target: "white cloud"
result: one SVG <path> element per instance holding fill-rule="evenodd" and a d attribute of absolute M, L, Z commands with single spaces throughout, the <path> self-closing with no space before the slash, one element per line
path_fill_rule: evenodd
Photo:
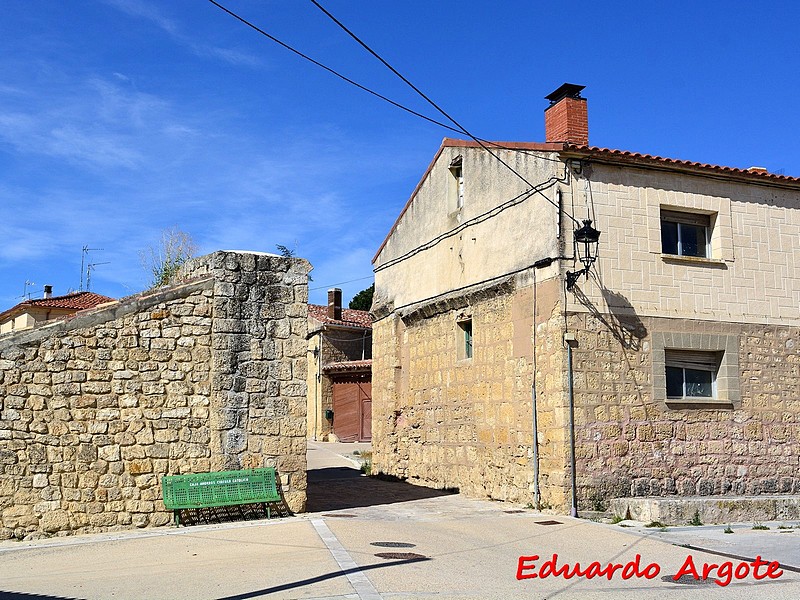
<path fill-rule="evenodd" d="M 257 57 L 237 50 L 197 42 L 191 35 L 184 33 L 178 23 L 163 14 L 157 5 L 141 0 L 103 0 L 109 5 L 131 16 L 149 21 L 168 34 L 177 42 L 188 48 L 196 55 L 200 57 L 217 59 L 238 66 L 254 67 L 262 63 Z"/>

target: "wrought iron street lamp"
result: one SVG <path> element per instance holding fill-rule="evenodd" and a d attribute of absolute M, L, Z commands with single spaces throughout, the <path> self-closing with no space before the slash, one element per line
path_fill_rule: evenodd
<path fill-rule="evenodd" d="M 597 258 L 597 253 L 598 243 L 601 232 L 591 226 L 592 220 L 586 219 L 581 227 L 574 232 L 574 241 L 579 262 L 585 266 L 582 269 L 574 272 L 570 271 L 566 271 L 566 289 L 571 291 L 581 275 L 585 275 L 587 279 L 590 268 Z"/>

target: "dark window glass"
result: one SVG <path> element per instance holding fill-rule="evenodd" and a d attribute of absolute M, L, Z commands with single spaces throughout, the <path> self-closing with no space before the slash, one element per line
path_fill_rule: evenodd
<path fill-rule="evenodd" d="M 683 397 L 683 369 L 678 367 L 668 367 L 666 369 L 666 379 L 667 397 L 678 398 Z"/>
<path fill-rule="evenodd" d="M 662 248 L 662 253 L 669 254 L 678 254 L 678 224 L 676 223 L 666 221 L 662 221 L 661 226 Z"/>
<path fill-rule="evenodd" d="M 473 337 L 472 320 L 465 320 L 457 322 L 459 338 L 457 338 L 458 348 L 457 346 L 458 360 L 471 359 L 473 355 Z"/>
<path fill-rule="evenodd" d="M 680 223 L 682 224 L 678 224 L 680 244 L 679 254 L 686 256 L 691 256 L 706 257 L 706 241 L 705 228 Z"/>
<path fill-rule="evenodd" d="M 713 374 L 709 371 L 689 369 L 687 367 L 684 371 L 686 393 L 684 394 L 688 397 L 712 397 L 713 393 L 712 380 L 713 382 Z"/>
<path fill-rule="evenodd" d="M 473 352 L 472 322 L 471 321 L 464 324 L 465 354 L 465 358 L 472 358 Z"/>

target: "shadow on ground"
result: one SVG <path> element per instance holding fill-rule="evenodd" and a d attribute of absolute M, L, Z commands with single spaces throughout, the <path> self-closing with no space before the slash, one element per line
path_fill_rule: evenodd
<path fill-rule="evenodd" d="M 399 480 L 387 480 L 365 476 L 358 469 L 345 467 L 330 467 L 308 470 L 307 512 L 321 512 L 404 502 L 432 498 L 451 494 L 452 492 L 412 485 Z"/>

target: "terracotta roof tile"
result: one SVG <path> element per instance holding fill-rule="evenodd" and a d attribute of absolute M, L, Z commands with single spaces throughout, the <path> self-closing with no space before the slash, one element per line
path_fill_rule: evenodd
<path fill-rule="evenodd" d="M 665 157 L 628 151 L 618 150 L 593 146 L 585 146 L 569 144 L 564 144 L 563 152 L 574 152 L 584 155 L 612 159 L 621 159 L 627 162 L 638 162 L 660 164 L 669 167 L 684 167 L 701 170 L 716 172 L 721 174 L 746 176 L 751 178 L 791 183 L 800 183 L 800 178 L 772 173 L 764 169 L 756 168 L 744 169 Z"/>
<path fill-rule="evenodd" d="M 342 319 L 338 320 L 332 319 L 327 316 L 327 306 L 308 304 L 308 316 L 325 324 L 350 326 L 351 327 L 372 328 L 372 319 L 369 312 L 365 311 L 342 308 Z"/>
<path fill-rule="evenodd" d="M 81 310 L 95 307 L 101 304 L 114 301 L 113 298 L 90 292 L 78 292 L 71 294 L 47 298 L 26 300 L 17 306 L 32 306 L 48 308 L 59 308 Z"/>
<path fill-rule="evenodd" d="M 346 361 L 326 364 L 322 367 L 322 371 L 326 373 L 356 372 L 371 371 L 372 359 L 366 359 L 364 360 Z"/>
<path fill-rule="evenodd" d="M 14 317 L 25 312 L 30 308 L 40 308 L 70 310 L 75 312 L 92 308 L 104 303 L 116 301 L 112 298 L 91 292 L 78 292 L 49 298 L 32 299 L 24 301 L 7 310 L 0 313 L 0 321 L 12 316 Z"/>

